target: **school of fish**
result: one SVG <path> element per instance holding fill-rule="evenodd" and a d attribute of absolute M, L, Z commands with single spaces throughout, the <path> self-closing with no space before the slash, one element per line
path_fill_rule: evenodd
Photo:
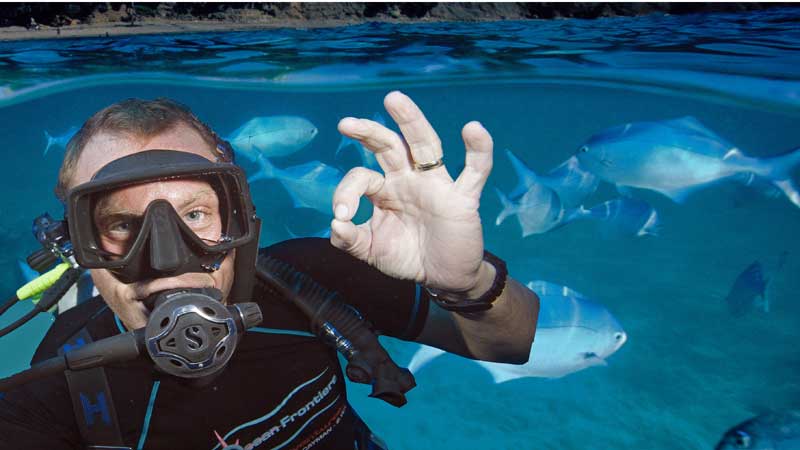
<path fill-rule="evenodd" d="M 635 238 L 660 234 L 659 212 L 647 202 L 637 197 L 636 189 L 652 190 L 680 204 L 694 192 L 721 182 L 731 182 L 773 197 L 782 195 L 800 208 L 800 194 L 790 173 L 800 164 L 800 149 L 767 158 L 750 157 L 690 116 L 670 120 L 629 123 L 601 130 L 589 137 L 574 155 L 545 174 L 539 175 L 509 149 L 504 152 L 519 181 L 508 193 L 494 187 L 501 208 L 494 223 L 499 226 L 512 216 L 520 226 L 522 238 L 544 234 L 578 221 L 590 222 L 615 238 Z M 607 359 L 624 345 L 629 336 L 607 308 L 564 285 L 534 280 L 527 285 L 541 300 L 536 334 L 528 362 L 517 365 L 468 360 L 421 344 L 407 366 L 416 374 L 433 360 L 443 356 L 455 364 L 477 364 L 488 372 L 496 384 L 523 378 L 559 378 L 588 368 L 607 365 Z M 332 194 L 344 175 L 341 169 L 317 160 L 278 168 L 271 160 L 289 156 L 311 145 L 319 130 L 306 118 L 295 116 L 252 117 L 226 137 L 236 153 L 258 167 L 247 180 L 252 184 L 264 180 L 276 180 L 287 192 L 295 208 L 309 208 L 325 215 L 332 215 Z M 800 449 L 800 416 L 795 410 L 756 417 L 729 430 L 716 448 Z M 769 312 L 768 283 L 762 264 L 756 260 L 736 277 L 724 301 L 731 315 L 738 318 L 757 308 Z M 355 150 L 362 166 L 378 171 L 382 170 L 373 154 L 358 142 L 344 136 L 332 156 L 339 158 L 344 151 Z M 43 155 L 66 146 L 79 129 L 73 126 L 60 133 L 45 132 L 46 144 Z M 602 181 L 614 185 L 620 196 L 588 205 Z M 95 293 L 92 286 L 83 286 L 84 293 L 69 296 L 71 307 Z M 26 279 L 36 276 L 26 264 L 19 262 Z M 773 274 L 780 270 L 787 258 L 784 252 Z M 315 236 L 329 237 L 330 228 L 315 232 Z M 377 112 L 372 120 L 385 125 L 385 119 Z M 292 237 L 298 237 L 287 226 L 285 231 Z"/>

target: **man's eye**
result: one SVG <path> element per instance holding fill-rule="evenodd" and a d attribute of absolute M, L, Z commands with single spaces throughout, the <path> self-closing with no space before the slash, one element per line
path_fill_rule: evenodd
<path fill-rule="evenodd" d="M 202 211 L 198 210 L 195 210 L 188 212 L 185 216 L 186 219 L 190 221 L 199 221 L 205 218 L 206 214 Z"/>
<path fill-rule="evenodd" d="M 130 232 L 133 228 L 133 224 L 127 220 L 123 222 L 117 222 L 110 225 L 109 228 L 110 231 L 116 233 L 126 233 Z"/>

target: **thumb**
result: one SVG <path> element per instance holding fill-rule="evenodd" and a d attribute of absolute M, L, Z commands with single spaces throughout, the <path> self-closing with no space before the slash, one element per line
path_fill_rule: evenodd
<path fill-rule="evenodd" d="M 330 240 L 332 245 L 344 251 L 361 260 L 366 261 L 369 255 L 369 249 L 371 248 L 372 234 L 369 225 L 369 221 L 357 226 L 351 221 L 345 221 L 334 218 L 331 223 L 331 233 Z"/>

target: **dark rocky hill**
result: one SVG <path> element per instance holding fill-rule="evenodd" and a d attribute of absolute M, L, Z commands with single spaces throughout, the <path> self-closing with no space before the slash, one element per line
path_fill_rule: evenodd
<path fill-rule="evenodd" d="M 124 23 L 173 22 L 215 22 L 279 26 L 281 22 L 289 22 L 294 26 L 303 21 L 320 25 L 327 23 L 355 23 L 369 21 L 402 22 L 411 21 L 474 21 L 604 17 L 644 15 L 654 13 L 681 14 L 707 12 L 736 12 L 778 7 L 798 7 L 798 4 L 770 3 L 526 3 L 302 3 L 216 3 L 206 2 L 184 3 L 140 3 L 136 2 L 114 3 L 101 2 L 93 3 L 0 3 L 0 27 L 20 26 L 31 27 L 38 25 L 53 27 L 67 27 L 71 25 Z"/>

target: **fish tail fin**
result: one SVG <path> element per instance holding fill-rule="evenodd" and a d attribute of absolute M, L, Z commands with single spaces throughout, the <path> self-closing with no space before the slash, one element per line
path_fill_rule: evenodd
<path fill-rule="evenodd" d="M 258 180 L 267 179 L 271 179 L 275 177 L 275 168 L 267 158 L 262 155 L 260 155 L 257 161 L 259 168 L 258 172 L 247 179 L 248 183 L 251 183 Z"/>
<path fill-rule="evenodd" d="M 360 142 L 349 137 L 343 135 L 338 147 L 336 148 L 335 156 L 338 156 L 342 149 L 352 146 L 356 148 L 362 161 L 362 166 L 378 171 L 381 169 L 373 153 L 365 148 Z"/>
<path fill-rule="evenodd" d="M 351 138 L 347 136 L 342 135 L 342 137 L 338 146 L 335 152 L 335 156 L 338 156 L 342 149 L 343 149 L 351 145 L 355 145 L 355 141 Z"/>
<path fill-rule="evenodd" d="M 431 361 L 445 353 L 443 350 L 425 345 L 422 345 L 413 356 L 408 365 L 407 369 L 413 374 L 415 374 Z"/>
<path fill-rule="evenodd" d="M 44 133 L 46 140 L 47 138 L 47 143 L 45 148 L 43 152 L 43 156 L 46 156 L 50 149 L 54 144 L 55 140 L 53 136 L 49 134 L 49 132 L 45 130 Z"/>
<path fill-rule="evenodd" d="M 786 179 L 776 180 L 772 180 L 772 182 L 779 190 L 783 192 L 790 201 L 798 207 L 800 207 L 800 192 L 794 182 L 791 179 L 787 178 Z"/>
<path fill-rule="evenodd" d="M 781 155 L 763 159 L 762 161 L 768 165 L 769 169 L 769 178 L 774 179 L 788 179 L 792 171 L 798 166 L 800 166 L 800 148 L 796 148 L 786 153 Z"/>
<path fill-rule="evenodd" d="M 785 194 L 790 201 L 798 207 L 800 207 L 800 191 L 791 178 L 792 171 L 798 166 L 800 166 L 800 147 L 781 155 L 762 159 L 754 158 L 755 173 L 766 177 L 770 180 L 772 184 Z"/>
<path fill-rule="evenodd" d="M 501 190 L 495 187 L 495 190 L 503 208 L 496 218 L 495 225 L 498 226 L 510 215 L 516 214 L 516 207 Z"/>

